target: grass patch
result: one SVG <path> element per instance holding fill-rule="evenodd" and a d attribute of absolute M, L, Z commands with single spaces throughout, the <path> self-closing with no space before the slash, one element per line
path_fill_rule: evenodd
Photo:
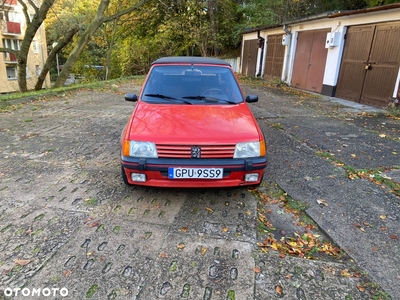
<path fill-rule="evenodd" d="M 99 201 L 95 198 L 88 198 L 84 200 L 85 207 L 86 206 L 93 206 L 97 204 L 98 202 Z"/>
<path fill-rule="evenodd" d="M 284 128 L 281 123 L 270 123 L 270 127 L 275 128 L 273 129 L 277 129 L 284 130 Z"/>
<path fill-rule="evenodd" d="M 400 196 L 400 183 L 395 182 L 390 178 L 382 174 L 385 170 L 384 168 L 368 169 L 369 168 L 363 169 L 357 169 L 350 165 L 348 165 L 338 159 L 332 154 L 328 152 L 322 151 L 317 151 L 316 154 L 318 156 L 326 159 L 330 161 L 335 165 L 344 169 L 348 178 L 352 180 L 359 179 L 365 179 L 375 183 L 375 184 L 387 187 L 390 191 L 396 195 Z M 393 169 L 399 169 L 400 166 L 393 166 L 392 170 Z"/>
<path fill-rule="evenodd" d="M 133 76 L 124 78 L 115 79 L 106 81 L 97 81 L 89 83 L 76 84 L 72 85 L 55 88 L 44 89 L 37 91 L 30 91 L 23 93 L 18 92 L 3 94 L 0 95 L 0 102 L 18 99 L 27 98 L 37 98 L 43 96 L 53 96 L 58 94 L 76 90 L 84 88 L 99 89 L 115 89 L 115 85 L 128 82 L 133 80 L 140 86 L 143 82 L 146 76 L 142 75 L 137 76 Z"/>

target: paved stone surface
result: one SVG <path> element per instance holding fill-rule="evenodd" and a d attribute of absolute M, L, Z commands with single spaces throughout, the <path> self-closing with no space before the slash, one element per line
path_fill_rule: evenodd
<path fill-rule="evenodd" d="M 259 119 L 269 144 L 269 167 L 265 179 L 276 181 L 291 197 L 307 202 L 310 206 L 307 212 L 330 237 L 337 243 L 367 272 L 389 292 L 393 299 L 397 299 L 400 294 L 399 282 L 400 278 L 400 247 L 399 243 L 400 231 L 399 223 L 400 199 L 398 194 L 389 192 L 389 188 L 377 184 L 364 179 L 350 180 L 341 167 L 316 156 L 316 150 L 331 153 L 335 158 L 354 169 L 370 169 L 379 168 L 396 175 L 399 167 L 400 121 L 378 115 L 379 122 L 372 125 L 367 114 L 364 122 L 354 120 L 360 118 L 365 112 L 356 110 L 349 112 L 348 107 L 337 106 L 324 97 L 300 101 L 290 95 L 283 97 L 266 92 L 261 94 L 260 102 L 255 104 L 260 115 L 263 109 L 267 110 L 269 115 L 276 115 L 280 117 Z M 317 203 L 321 198 L 329 205 L 323 207 Z M 382 129 L 382 124 L 390 124 L 389 128 Z M 256 92 L 248 88 L 249 93 Z M 369 113 L 375 109 L 368 108 Z"/>
<path fill-rule="evenodd" d="M 260 200 L 246 188 L 212 189 L 161 189 L 124 186 L 120 177 L 119 156 L 119 137 L 133 105 L 123 100 L 123 93 L 138 89 L 137 84 L 128 83 L 118 89 L 99 91 L 84 90 L 20 105 L 18 109 L 2 110 L 0 122 L 0 299 L 232 299 L 370 299 L 373 295 L 366 282 L 368 275 L 346 276 L 347 272 L 357 274 L 365 272 L 371 275 L 379 290 L 379 284 L 396 299 L 398 284 L 399 241 L 388 236 L 400 235 L 398 225 L 399 200 L 391 193 L 369 181 L 348 179 L 343 169 L 316 155 L 316 149 L 333 152 L 351 164 L 353 151 L 360 158 L 357 162 L 361 167 L 369 163 L 389 167 L 396 163 L 395 157 L 379 155 L 379 149 L 386 153 L 395 152 L 397 140 L 383 139 L 376 134 L 335 119 L 330 120 L 303 103 L 304 99 L 284 96 L 265 91 L 255 91 L 260 97 L 260 102 L 251 106 L 266 135 L 269 146 L 269 164 L 265 178 L 266 182 L 273 182 L 293 198 L 309 204 L 308 213 L 323 230 L 320 234 L 340 245 L 359 265 L 346 259 L 334 260 L 322 257 L 317 261 L 281 255 L 275 251 L 264 252 L 255 244 L 263 239 L 259 226 Z M 290 213 L 284 212 L 278 203 L 265 204 L 270 220 L 281 232 L 292 233 L 301 231 Z M 68 289 L 68 296 L 23 296 L 33 289 Z M 320 207 L 315 201 L 324 198 L 329 206 Z M 361 230 L 352 224 L 371 224 Z M 312 130 L 313 114 L 315 117 L 318 130 Z M 10 289 L 26 289 L 10 295 Z M 384 133 L 394 135 L 395 126 Z M 376 143 L 384 143 L 378 150 Z"/>

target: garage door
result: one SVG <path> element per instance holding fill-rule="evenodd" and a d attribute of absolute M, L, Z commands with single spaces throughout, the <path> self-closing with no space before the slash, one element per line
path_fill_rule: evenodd
<path fill-rule="evenodd" d="M 244 41 L 243 53 L 242 68 L 242 74 L 247 76 L 254 77 L 255 77 L 256 73 L 256 69 L 258 50 L 258 39 L 253 39 L 255 40 L 248 40 Z"/>
<path fill-rule="evenodd" d="M 267 80 L 275 78 L 281 79 L 282 75 L 283 63 L 284 60 L 285 46 L 282 45 L 282 34 L 277 35 L 272 35 L 268 36 L 267 41 L 266 56 L 264 70 L 264 74 L 263 78 Z"/>
<path fill-rule="evenodd" d="M 379 107 L 385 107 L 391 101 L 396 85 L 400 62 L 400 22 L 395 23 L 375 24 L 359 26 L 353 26 L 348 29 L 346 36 L 345 45 L 335 96 L 341 98 L 361 103 Z"/>
<path fill-rule="evenodd" d="M 320 93 L 322 89 L 324 75 L 327 55 L 327 50 L 325 47 L 327 33 L 331 30 L 325 29 L 322 30 L 316 30 L 299 32 L 293 69 L 292 82 L 292 86 L 306 90 Z"/>

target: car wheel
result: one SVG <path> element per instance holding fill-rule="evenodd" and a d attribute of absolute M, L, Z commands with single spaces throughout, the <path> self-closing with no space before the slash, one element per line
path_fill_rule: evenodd
<path fill-rule="evenodd" d="M 125 184 L 130 186 L 131 185 L 128 181 L 126 174 L 122 165 L 121 166 L 121 173 L 123 181 Z"/>

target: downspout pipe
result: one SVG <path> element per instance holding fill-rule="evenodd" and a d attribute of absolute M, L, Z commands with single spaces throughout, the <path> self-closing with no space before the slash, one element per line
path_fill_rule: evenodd
<path fill-rule="evenodd" d="M 290 55 L 292 42 L 292 32 L 286 28 L 286 25 L 283 25 L 283 30 L 289 37 L 288 49 L 287 50 L 285 62 L 284 72 L 283 74 L 284 80 L 286 83 L 288 76 L 288 72 Z"/>
<path fill-rule="evenodd" d="M 260 58 L 259 62 L 258 71 L 256 75 L 256 77 L 262 76 L 261 75 L 262 69 L 262 65 L 264 53 L 264 44 L 265 40 L 260 34 L 260 30 L 257 31 L 258 43 L 258 48 L 261 48 Z"/>

